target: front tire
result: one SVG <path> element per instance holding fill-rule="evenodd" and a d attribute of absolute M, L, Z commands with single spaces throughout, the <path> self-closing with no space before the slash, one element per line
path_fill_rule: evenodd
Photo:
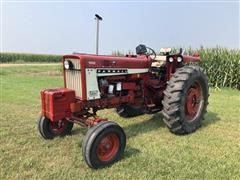
<path fill-rule="evenodd" d="M 171 78 L 164 93 L 164 98 L 162 102 L 163 104 L 163 110 L 162 112 L 164 117 L 163 119 L 165 123 L 171 132 L 175 134 L 187 134 L 193 132 L 201 126 L 203 118 L 207 108 L 208 102 L 209 91 L 208 90 L 208 81 L 207 77 L 203 72 L 201 68 L 196 66 L 185 66 L 178 69 Z"/>
<path fill-rule="evenodd" d="M 68 121 L 65 119 L 58 121 L 52 121 L 44 116 L 42 116 L 39 118 L 38 125 L 38 129 L 41 135 L 44 139 L 52 139 L 57 136 L 63 136 L 68 135 L 70 134 L 73 127 L 73 123 Z"/>
<path fill-rule="evenodd" d="M 84 138 L 82 146 L 82 153 L 84 157 L 85 161 L 89 167 L 96 169 L 105 167 L 110 165 L 117 161 L 122 157 L 126 144 L 126 136 L 122 128 L 117 124 L 113 122 L 107 121 L 105 122 L 101 122 L 98 124 L 90 128 Z"/>

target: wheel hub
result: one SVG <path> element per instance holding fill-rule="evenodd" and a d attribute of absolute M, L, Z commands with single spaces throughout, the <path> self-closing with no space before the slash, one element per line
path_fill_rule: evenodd
<path fill-rule="evenodd" d="M 49 128 L 52 133 L 57 135 L 62 133 L 65 129 L 67 125 L 67 122 L 65 120 L 61 120 L 61 121 L 54 122 L 50 121 Z"/>
<path fill-rule="evenodd" d="M 188 90 L 186 95 L 185 112 L 188 121 L 192 121 L 197 114 L 200 108 L 200 104 L 202 100 L 202 92 L 201 87 L 199 83 L 195 82 Z"/>
<path fill-rule="evenodd" d="M 103 138 L 100 142 L 97 147 L 97 154 L 98 158 L 102 161 L 108 161 L 112 159 L 116 154 L 118 151 L 120 144 L 119 139 L 117 135 L 113 133 L 109 133 L 111 134 L 108 134 L 104 137 Z"/>

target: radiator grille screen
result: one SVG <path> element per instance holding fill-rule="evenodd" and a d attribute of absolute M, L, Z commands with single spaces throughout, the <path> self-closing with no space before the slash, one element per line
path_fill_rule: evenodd
<path fill-rule="evenodd" d="M 75 90 L 76 96 L 81 98 L 82 96 L 82 91 L 81 86 L 82 88 L 81 79 L 80 62 L 80 60 L 78 59 L 64 59 L 66 60 L 70 60 L 74 65 L 74 70 L 65 70 L 66 83 L 66 87 L 70 89 Z"/>

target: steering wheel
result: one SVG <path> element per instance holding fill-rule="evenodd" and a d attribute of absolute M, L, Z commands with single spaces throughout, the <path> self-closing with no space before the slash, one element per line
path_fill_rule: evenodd
<path fill-rule="evenodd" d="M 156 57 L 156 53 L 152 48 L 148 47 L 146 47 L 147 51 L 147 55 L 150 56 L 150 57 L 153 61 Z"/>

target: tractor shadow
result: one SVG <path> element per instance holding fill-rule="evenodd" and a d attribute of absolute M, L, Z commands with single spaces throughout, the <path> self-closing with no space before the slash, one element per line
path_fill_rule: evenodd
<path fill-rule="evenodd" d="M 205 116 L 205 118 L 202 124 L 202 128 L 204 128 L 208 126 L 218 122 L 220 120 L 221 120 L 218 116 L 218 114 L 214 112 L 207 112 Z"/>
<path fill-rule="evenodd" d="M 147 120 L 140 122 L 135 123 L 124 127 L 124 130 L 127 136 L 127 138 L 131 138 L 136 136 L 139 134 L 145 133 L 156 130 L 160 128 L 167 128 L 163 121 L 163 116 L 161 112 L 154 114 L 153 115 L 149 120 Z M 220 120 L 217 113 L 211 112 L 207 112 L 207 115 L 206 113 L 205 118 L 202 125 L 202 128 L 204 128 L 217 122 Z M 85 136 L 88 130 L 88 128 L 87 128 L 78 127 L 73 129 L 71 135 L 75 135 L 80 134 L 84 136 Z"/>
<path fill-rule="evenodd" d="M 140 134 L 155 130 L 161 127 L 164 127 L 165 125 L 163 121 L 162 122 L 163 117 L 161 113 L 160 112 L 155 114 L 148 120 L 144 121 L 143 121 L 139 123 L 132 124 L 124 127 L 123 128 L 127 136 L 127 138 L 130 138 L 138 135 L 139 134 Z M 72 136 L 76 135 L 80 135 L 78 134 L 85 136 L 88 130 L 88 128 L 80 127 L 80 128 L 75 125 L 71 133 Z"/>
<path fill-rule="evenodd" d="M 138 154 L 142 152 L 138 149 L 128 146 L 126 146 L 126 148 L 124 152 L 124 154 L 122 158 L 123 159 L 127 159 L 137 155 Z"/>
<path fill-rule="evenodd" d="M 163 119 L 163 115 L 160 113 L 156 113 L 148 120 L 133 124 L 129 125 L 124 127 L 124 131 L 126 132 L 127 138 L 131 138 L 137 136 L 139 134 L 141 134 L 156 130 L 162 127 L 165 127 L 165 125 L 162 119 Z"/>
<path fill-rule="evenodd" d="M 127 138 L 131 138 L 136 136 L 139 134 L 145 133 L 156 130 L 160 128 L 167 128 L 164 122 L 163 121 L 163 116 L 161 112 L 154 114 L 149 120 L 143 121 L 139 123 L 132 124 L 128 126 L 124 127 L 124 131 L 126 132 Z M 220 119 L 218 116 L 218 114 L 213 112 L 208 112 L 205 116 L 205 118 L 202 124 L 202 128 L 204 128 L 218 122 Z"/>

